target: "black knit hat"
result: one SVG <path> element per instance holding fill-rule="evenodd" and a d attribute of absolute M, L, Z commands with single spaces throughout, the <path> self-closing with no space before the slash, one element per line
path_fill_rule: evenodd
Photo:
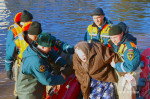
<path fill-rule="evenodd" d="M 116 25 L 115 25 L 111 27 L 109 31 L 109 36 L 117 35 L 122 33 L 122 30 L 120 26 Z"/>
<path fill-rule="evenodd" d="M 35 21 L 33 22 L 32 23 L 29 28 L 28 33 L 28 34 L 33 35 L 37 35 L 41 33 L 42 31 L 41 24 L 39 22 Z"/>
<path fill-rule="evenodd" d="M 56 41 L 56 38 L 50 34 L 48 33 L 43 33 L 39 35 L 38 36 L 38 37 L 36 41 L 38 44 L 39 45 L 43 46 L 44 47 L 53 47 Z"/>
<path fill-rule="evenodd" d="M 27 22 L 33 19 L 33 17 L 31 13 L 26 10 L 23 10 L 22 14 L 21 15 L 21 22 Z"/>
<path fill-rule="evenodd" d="M 96 15 L 105 15 L 102 8 L 96 8 L 91 15 L 93 16 Z"/>

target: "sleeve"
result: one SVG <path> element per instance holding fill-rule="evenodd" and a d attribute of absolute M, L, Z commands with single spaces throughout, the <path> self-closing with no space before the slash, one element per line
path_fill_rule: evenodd
<path fill-rule="evenodd" d="M 136 70 L 139 65 L 141 60 L 141 56 L 139 50 L 135 48 L 130 48 L 126 50 L 124 54 L 124 62 L 117 63 L 115 64 L 115 68 L 120 72 L 131 72 L 135 70 Z"/>
<path fill-rule="evenodd" d="M 57 47 L 64 52 L 70 54 L 74 54 L 74 46 L 72 46 L 64 42 L 59 40 L 60 39 L 57 39 L 55 44 L 56 46 Z"/>
<path fill-rule="evenodd" d="M 64 60 L 53 48 L 49 53 L 49 57 L 53 62 L 59 66 L 63 67 L 64 65 L 68 64 L 66 60 Z"/>
<path fill-rule="evenodd" d="M 6 44 L 6 51 L 8 48 L 11 44 L 11 43 L 14 39 L 13 32 L 10 30 L 9 30 L 7 35 Z"/>
<path fill-rule="evenodd" d="M 15 61 L 15 57 L 14 56 L 16 52 L 17 54 L 17 48 L 14 41 L 13 37 L 13 33 L 9 31 L 7 36 L 6 45 L 6 50 L 5 63 L 5 67 L 6 71 L 8 71 L 12 70 L 14 59 Z"/>
<path fill-rule="evenodd" d="M 46 64 L 45 66 L 44 61 L 38 61 L 38 63 L 37 61 L 35 65 L 32 65 L 31 69 L 31 73 L 38 81 L 44 85 L 57 85 L 62 84 L 66 82 L 66 80 L 64 80 L 64 78 L 60 75 L 56 76 L 52 75 L 50 71 L 48 70 Z"/>

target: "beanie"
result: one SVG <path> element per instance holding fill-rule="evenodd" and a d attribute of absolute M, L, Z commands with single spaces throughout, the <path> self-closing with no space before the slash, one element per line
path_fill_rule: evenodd
<path fill-rule="evenodd" d="M 21 22 L 27 22 L 33 19 L 33 17 L 31 13 L 26 10 L 23 10 L 22 14 L 21 15 Z"/>
<path fill-rule="evenodd" d="M 128 33 L 128 27 L 124 22 L 120 22 L 119 24 L 118 22 L 118 27 L 119 25 L 122 29 L 123 34 L 124 33 Z"/>
<path fill-rule="evenodd" d="M 53 35 L 52 37 L 51 34 L 47 33 L 43 33 L 39 35 L 38 36 L 38 37 L 36 41 L 38 44 L 39 45 L 43 46 L 44 47 L 53 47 L 56 41 L 56 39 Z"/>
<path fill-rule="evenodd" d="M 39 22 L 35 21 L 33 22 L 32 23 L 29 28 L 28 33 L 28 34 L 33 35 L 37 35 L 41 33 L 42 31 L 41 24 Z"/>
<path fill-rule="evenodd" d="M 119 25 L 115 25 L 111 27 L 109 31 L 109 36 L 117 35 L 122 33 L 122 31 L 121 27 L 117 26 Z"/>
<path fill-rule="evenodd" d="M 96 15 L 105 15 L 102 8 L 96 8 L 91 15 L 93 16 Z"/>

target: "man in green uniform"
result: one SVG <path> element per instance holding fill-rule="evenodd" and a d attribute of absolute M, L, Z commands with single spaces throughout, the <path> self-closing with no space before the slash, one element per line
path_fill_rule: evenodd
<path fill-rule="evenodd" d="M 62 72 L 61 75 L 56 76 L 51 73 L 52 70 L 48 60 L 49 56 L 49 51 L 50 53 L 51 48 L 54 44 L 53 45 L 53 40 L 56 38 L 47 33 L 44 34 L 40 34 L 38 37 L 37 41 L 27 47 L 23 54 L 23 58 L 22 63 L 20 67 L 19 73 L 17 86 L 18 94 L 19 98 L 24 99 L 42 99 L 43 93 L 45 89 L 45 85 L 55 85 L 62 84 L 66 81 L 66 77 Z"/>

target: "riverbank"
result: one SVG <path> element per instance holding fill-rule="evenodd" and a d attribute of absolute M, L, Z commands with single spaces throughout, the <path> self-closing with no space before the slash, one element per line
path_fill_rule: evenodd
<path fill-rule="evenodd" d="M 6 75 L 6 73 L 3 69 L 3 71 L 0 71 L 0 76 L 1 74 L 0 79 L 0 99 L 14 99 L 13 93 L 14 85 L 14 80 L 9 80 Z"/>

